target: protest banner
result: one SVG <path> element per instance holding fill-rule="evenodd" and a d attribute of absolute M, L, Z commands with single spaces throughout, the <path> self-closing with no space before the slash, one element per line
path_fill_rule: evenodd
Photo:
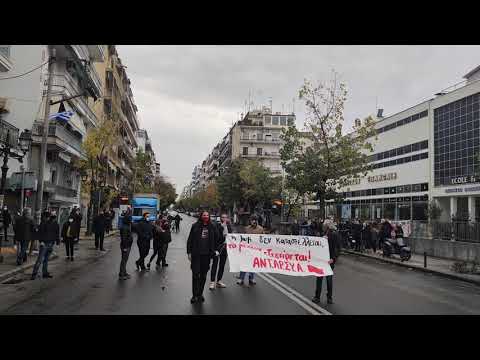
<path fill-rule="evenodd" d="M 330 259 L 328 241 L 326 237 L 299 236 L 285 235 L 253 234 L 228 234 L 226 237 L 226 244 L 228 255 L 230 268 L 230 272 L 241 272 L 239 271 L 259 273 L 261 272 L 270 273 L 276 273 L 294 276 L 313 276 L 322 277 L 334 274 L 328 262 Z"/>

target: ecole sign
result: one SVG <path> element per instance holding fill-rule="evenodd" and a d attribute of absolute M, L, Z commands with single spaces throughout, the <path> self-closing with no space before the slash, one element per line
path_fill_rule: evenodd
<path fill-rule="evenodd" d="M 396 180 L 397 178 L 397 174 L 395 171 L 394 173 L 390 173 L 381 175 L 371 176 L 368 177 L 368 182 L 378 182 L 383 181 Z"/>
<path fill-rule="evenodd" d="M 461 177 L 452 178 L 450 183 L 454 185 L 459 184 L 474 183 L 479 182 L 480 179 L 478 177 L 474 176 L 463 176 Z"/>

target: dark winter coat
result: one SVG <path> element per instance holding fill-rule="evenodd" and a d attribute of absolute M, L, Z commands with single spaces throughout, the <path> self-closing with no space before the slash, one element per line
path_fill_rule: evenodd
<path fill-rule="evenodd" d="M 49 218 L 41 223 L 39 227 L 39 237 L 40 241 L 46 244 L 56 243 L 58 245 L 60 242 L 60 231 L 58 222 L 53 218 Z"/>
<path fill-rule="evenodd" d="M 383 239 L 390 238 L 391 238 L 391 233 L 393 229 L 393 226 L 388 222 L 386 222 L 382 224 L 381 232 L 381 236 Z"/>
<path fill-rule="evenodd" d="M 3 213 L 3 221 L 4 227 L 8 228 L 12 222 L 12 219 L 10 214 L 8 210 L 4 210 Z"/>
<path fill-rule="evenodd" d="M 123 217 L 122 225 L 120 231 L 121 238 L 121 242 L 120 245 L 122 249 L 125 249 L 131 247 L 133 242 L 132 231 L 132 218 L 131 214 L 125 214 Z"/>
<path fill-rule="evenodd" d="M 93 221 L 93 229 L 95 233 L 99 234 L 104 233 L 107 225 L 108 220 L 106 216 L 104 214 L 100 214 L 96 216 Z"/>
<path fill-rule="evenodd" d="M 22 241 L 29 242 L 33 240 L 35 236 L 36 227 L 32 218 L 26 216 L 22 216 L 17 219 L 14 230 L 15 232 L 15 237 L 16 241 Z"/>
<path fill-rule="evenodd" d="M 72 227 L 71 234 L 74 235 L 74 228 L 73 226 L 74 222 L 70 223 L 68 220 L 63 224 L 62 228 L 61 233 L 62 238 L 65 239 L 67 238 L 68 229 L 71 227 Z M 74 236 L 70 236 L 73 238 L 74 238 Z"/>
<path fill-rule="evenodd" d="M 221 223 L 217 223 L 216 225 L 218 233 L 217 241 L 215 245 L 215 249 L 220 252 L 220 251 L 225 249 L 225 247 L 223 245 L 225 244 L 226 238 L 223 234 L 223 227 Z M 227 224 L 227 227 L 228 233 L 232 233 L 233 232 L 231 224 Z"/>
<path fill-rule="evenodd" d="M 203 224 L 201 219 L 192 225 L 190 233 L 187 242 L 187 254 L 191 254 L 192 256 L 196 256 L 201 255 L 200 251 L 201 249 L 201 240 Z M 208 226 L 209 246 L 209 254 L 213 257 L 215 250 L 215 246 L 218 242 L 219 235 L 216 226 L 209 222 L 207 226 Z"/>
<path fill-rule="evenodd" d="M 72 215 L 74 220 L 71 226 L 72 226 L 72 234 L 74 235 L 73 238 L 79 238 L 80 234 L 80 230 L 82 218 L 82 215 L 80 214 L 74 214 Z"/>
<path fill-rule="evenodd" d="M 146 241 L 144 242 L 150 241 L 153 236 L 153 228 L 152 224 L 148 221 L 144 219 L 143 219 L 138 222 L 136 227 L 136 231 L 138 235 L 138 240 L 141 241 Z"/>
<path fill-rule="evenodd" d="M 337 243 L 337 237 L 338 239 L 337 232 L 336 232 L 329 229 L 326 234 L 328 241 L 329 250 L 330 258 L 334 261 L 333 264 L 335 263 L 337 258 L 339 254 Z"/>
<path fill-rule="evenodd" d="M 154 232 L 154 239 L 159 242 L 163 244 L 167 244 L 171 242 L 172 241 L 171 234 L 171 229 L 170 222 L 161 220 L 159 226 L 163 231 L 158 230 L 156 225 Z"/>

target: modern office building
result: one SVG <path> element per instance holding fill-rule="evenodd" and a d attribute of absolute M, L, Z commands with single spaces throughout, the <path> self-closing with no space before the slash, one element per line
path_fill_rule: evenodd
<path fill-rule="evenodd" d="M 341 218 L 354 218 L 373 219 L 388 218 L 394 220 L 427 220 L 426 212 L 429 200 L 434 200 L 443 211 L 441 220 L 446 221 L 454 217 L 479 221 L 480 211 L 480 66 L 463 77 L 467 80 L 460 85 L 441 91 L 431 99 L 387 117 L 382 117 L 379 110 L 375 127 L 378 133 L 378 140 L 371 139 L 374 145 L 374 152 L 369 156 L 373 168 L 367 176 L 360 178 L 340 190 L 343 194 L 344 201 L 339 204 L 328 204 L 326 213 Z M 310 203 L 309 210 L 313 211 L 319 207 Z"/>

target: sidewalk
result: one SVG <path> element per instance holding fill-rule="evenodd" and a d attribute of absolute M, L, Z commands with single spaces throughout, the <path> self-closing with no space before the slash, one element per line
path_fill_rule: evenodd
<path fill-rule="evenodd" d="M 20 273 L 24 273 L 33 267 L 37 258 L 37 252 L 32 253 L 32 255 L 28 257 L 27 262 L 18 267 L 16 264 L 16 250 L 12 245 L 7 247 L 2 247 L 2 253 L 4 257 L 3 263 L 0 263 L 0 283 Z M 88 253 L 88 250 L 92 250 L 93 246 L 94 236 L 90 236 L 80 235 L 79 243 L 75 246 L 80 250 L 75 251 L 80 255 L 83 253 Z M 65 250 L 63 243 L 60 243 L 60 247 L 56 248 L 50 257 L 50 261 L 54 260 L 60 257 L 63 257 Z M 112 237 L 118 234 L 120 230 L 114 230 L 108 234 L 105 234 L 105 239 Z M 82 229 L 82 233 L 84 233 L 84 229 Z"/>
<path fill-rule="evenodd" d="M 382 256 L 381 253 L 374 254 L 362 253 L 346 249 L 342 249 L 342 253 L 375 259 L 387 263 L 394 264 L 424 272 L 431 273 L 441 276 L 463 281 L 475 284 L 480 286 L 480 275 L 455 273 L 451 268 L 456 261 L 452 260 L 431 257 L 427 255 L 427 268 L 424 267 L 424 255 L 412 254 L 411 260 L 403 262 L 398 258 L 387 258 Z"/>

